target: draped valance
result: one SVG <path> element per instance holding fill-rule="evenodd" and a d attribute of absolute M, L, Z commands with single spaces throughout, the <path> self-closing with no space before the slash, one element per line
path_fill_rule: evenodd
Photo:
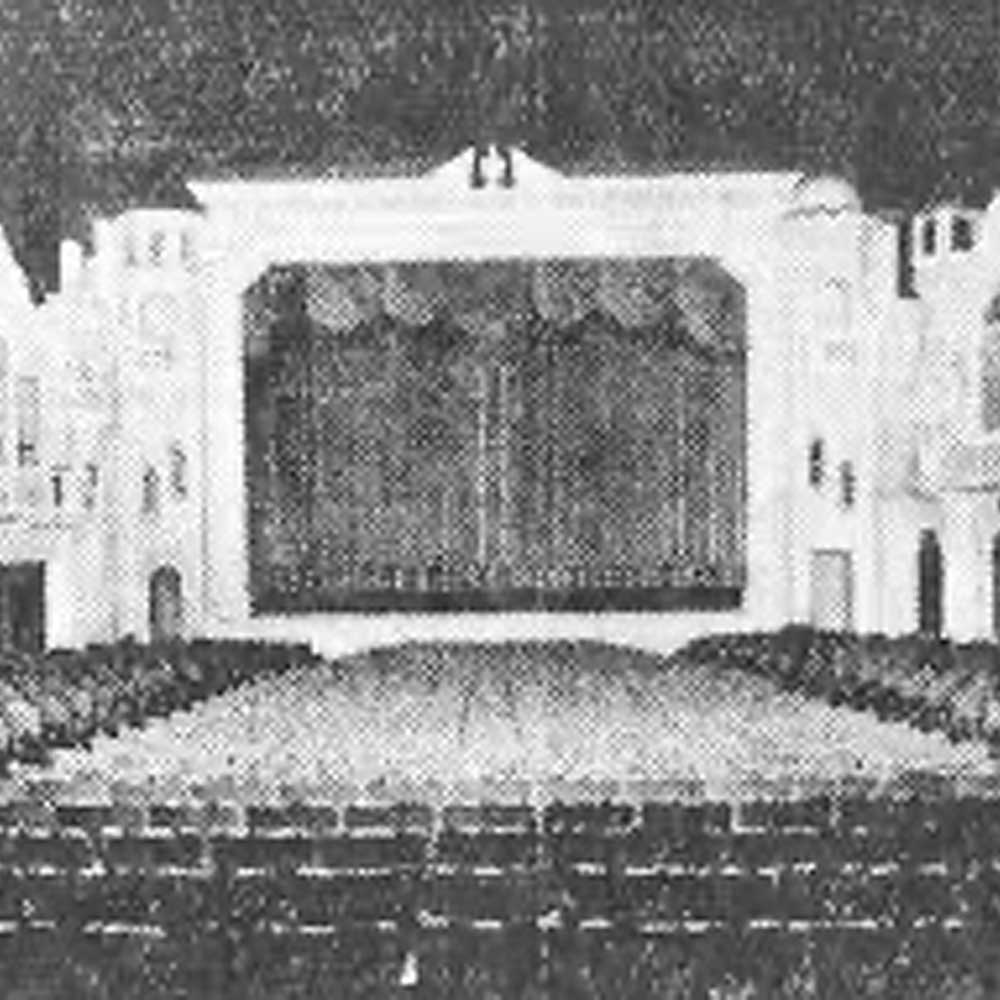
<path fill-rule="evenodd" d="M 576 325 L 588 315 L 603 314 L 628 330 L 668 328 L 683 333 L 702 346 L 728 352 L 743 348 L 745 304 L 741 287 L 713 262 L 616 258 L 596 260 L 484 261 L 411 262 L 391 264 L 302 265 L 299 271 L 305 308 L 311 320 L 330 334 L 345 333 L 385 315 L 415 328 L 446 319 L 475 336 L 488 336 L 491 331 L 522 326 L 537 318 L 560 329 Z"/>

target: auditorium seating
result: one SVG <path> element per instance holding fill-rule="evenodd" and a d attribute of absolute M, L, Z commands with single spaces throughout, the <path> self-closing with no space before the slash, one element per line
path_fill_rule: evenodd
<path fill-rule="evenodd" d="M 206 641 L 143 646 L 128 639 L 114 645 L 91 645 L 80 651 L 56 650 L 37 656 L 7 651 L 0 658 L 0 774 L 5 773 L 14 759 L 24 764 L 48 763 L 51 749 L 89 746 L 96 733 L 115 735 L 128 726 L 144 726 L 149 719 L 161 717 L 251 680 L 312 663 L 314 655 L 303 645 L 257 643 L 248 641 Z"/>
<path fill-rule="evenodd" d="M 931 781 L 890 795 L 845 783 L 785 798 L 745 791 L 740 801 L 548 801 L 544 806 L 313 801 L 289 788 L 265 804 L 224 799 L 76 801 L 40 791 L 0 805 L 0 981 L 71 995 L 217 994 L 220 966 L 245 995 L 309 995 L 335 974 L 355 995 L 396 989 L 406 951 L 416 942 L 421 987 L 434 995 L 468 995 L 530 982 L 554 996 L 577 976 L 604 993 L 678 989 L 681 997 L 753 981 L 762 995 L 777 995 L 798 977 L 817 976 L 831 996 L 893 988 L 900 995 L 959 996 L 963 983 L 985 983 L 1000 931 L 1000 800 Z M 843 637 L 802 630 L 788 635 L 731 636 L 697 643 L 678 657 L 769 676 L 786 687 L 968 738 L 996 738 L 997 660 L 993 650 L 877 637 Z M 243 643 L 191 643 L 152 650 L 128 644 L 59 655 L 60 673 L 40 676 L 32 661 L 7 662 L 0 719 L 7 754 L 25 760 L 65 741 L 145 720 L 310 658 L 306 649 Z M 100 964 L 111 956 L 122 963 L 113 973 Z"/>
<path fill-rule="evenodd" d="M 840 705 L 875 713 L 884 721 L 904 720 L 925 731 L 942 731 L 953 741 L 980 739 L 1000 754 L 1000 647 L 987 643 L 954 644 L 917 635 L 898 638 L 821 632 L 804 625 L 794 625 L 776 632 L 706 637 L 692 642 L 669 658 L 672 665 L 699 664 L 743 671 L 769 677 L 785 690 L 796 691 Z"/>
<path fill-rule="evenodd" d="M 683 997 L 754 984 L 758 995 L 799 995 L 810 975 L 823 995 L 860 995 L 892 987 L 900 995 L 960 996 L 958 988 L 987 982 L 1000 930 L 1000 801 L 990 797 L 941 793 L 870 797 L 841 786 L 797 800 L 754 798 L 738 802 L 552 803 L 544 807 L 331 806 L 303 801 L 272 807 L 205 802 L 195 808 L 149 803 L 128 831 L 116 823 L 116 805 L 63 805 L 44 811 L 27 801 L 0 812 L 0 973 L 43 994 L 58 978 L 66 995 L 89 995 L 81 977 L 92 976 L 109 995 L 218 995 L 220 976 L 241 994 L 321 996 L 335 975 L 349 997 L 396 990 L 407 953 L 414 953 L 421 990 L 461 996 L 465 990 L 536 989 L 553 996 L 587 983 L 602 996 L 618 991 L 678 988 Z M 585 860 L 566 850 L 567 838 L 583 838 Z M 628 852 L 636 837 L 647 847 L 639 860 Z M 232 807 L 238 814 L 223 830 L 216 821 Z"/>
<path fill-rule="evenodd" d="M 316 661 L 306 647 L 245 641 L 197 641 L 146 647 L 129 641 L 77 651 L 57 650 L 44 657 L 7 657 L 0 664 L 0 772 L 12 761 L 44 763 L 56 748 L 88 746 L 98 733 L 114 735 L 253 680 Z M 818 632 L 803 625 L 773 633 L 721 636 L 699 640 L 672 656 L 673 665 L 689 663 L 750 672 L 769 678 L 783 688 L 879 714 L 885 720 L 905 720 L 921 729 L 943 731 L 951 740 L 980 740 L 1000 751 L 1000 673 L 997 651 L 989 644 L 956 645 L 914 637 L 895 639 Z M 587 831 L 567 832 L 567 851 L 576 850 L 582 862 Z"/>

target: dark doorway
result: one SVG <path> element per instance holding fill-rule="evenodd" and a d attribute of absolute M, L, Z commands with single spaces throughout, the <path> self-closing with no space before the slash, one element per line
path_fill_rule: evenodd
<path fill-rule="evenodd" d="M 933 530 L 921 531 L 919 546 L 918 567 L 918 622 L 920 632 L 927 635 L 940 636 L 943 626 L 943 559 L 940 544 L 936 534 Z"/>
<path fill-rule="evenodd" d="M 157 569 L 150 578 L 149 589 L 149 616 L 150 638 L 153 642 L 175 639 L 181 635 L 183 626 L 183 604 L 181 574 L 173 567 L 165 566 Z"/>
<path fill-rule="evenodd" d="M 17 563 L 0 567 L 0 647 L 28 652 L 38 652 L 44 649 L 45 643 L 44 614 L 44 563 Z"/>

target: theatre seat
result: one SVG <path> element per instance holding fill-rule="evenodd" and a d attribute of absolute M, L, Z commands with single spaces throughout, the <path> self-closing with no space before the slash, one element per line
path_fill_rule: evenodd
<path fill-rule="evenodd" d="M 458 921 L 487 920 L 507 921 L 513 916 L 534 916 L 534 898 L 533 887 L 529 881 L 512 878 L 508 875 L 489 875 L 458 872 L 450 875 L 439 875 L 428 885 L 425 906 L 434 914 Z"/>
<path fill-rule="evenodd" d="M 588 874 L 573 873 L 566 876 L 563 881 L 572 901 L 578 919 L 591 919 L 595 918 L 611 920 L 620 912 L 624 894 L 620 886 L 603 874 L 592 875 Z"/>
<path fill-rule="evenodd" d="M 315 861 L 319 866 L 346 869 L 372 869 L 389 867 L 398 868 L 409 868 L 421 865 L 424 861 L 428 844 L 422 836 L 414 834 L 386 835 L 377 836 L 331 836 L 314 838 L 312 842 Z"/>
<path fill-rule="evenodd" d="M 338 823 L 338 814 L 335 808 L 326 806 L 297 804 L 278 806 L 267 806 L 249 805 L 246 811 L 247 823 L 251 831 L 260 832 L 277 830 L 294 831 L 299 834 L 319 834 L 336 831 Z"/>
<path fill-rule="evenodd" d="M 109 873 L 102 878 L 89 883 L 84 907 L 88 919 L 107 924 L 147 925 L 155 923 L 157 889 L 156 882 L 151 877 L 136 873 L 121 874 Z"/>
<path fill-rule="evenodd" d="M 118 836 L 108 836 L 103 843 L 103 854 L 105 862 L 110 868 L 137 869 L 155 869 L 164 867 L 195 868 L 202 864 L 203 840 L 195 834 L 125 834 Z"/>
<path fill-rule="evenodd" d="M 666 875 L 661 871 L 634 870 L 626 872 L 622 880 L 622 893 L 625 904 L 630 910 L 634 910 L 637 917 L 649 918 L 655 915 L 659 894 L 666 879 Z"/>
<path fill-rule="evenodd" d="M 828 797 L 818 796 L 799 800 L 784 801 L 770 800 L 757 800 L 743 803 L 740 808 L 742 825 L 767 828 L 771 830 L 806 829 L 823 832 L 830 828 L 832 821 L 832 806 Z"/>
<path fill-rule="evenodd" d="M 231 873 L 243 869 L 265 869 L 275 865 L 274 848 L 274 839 L 267 837 L 259 837 L 252 833 L 243 835 L 231 836 L 219 836 L 212 838 L 211 845 L 212 857 L 216 865 Z"/>
<path fill-rule="evenodd" d="M 708 874 L 697 873 L 677 874 L 670 873 L 663 882 L 657 903 L 658 912 L 657 916 L 670 920 L 689 921 L 721 920 L 726 918 L 724 902 L 716 891 L 713 878 Z"/>
<path fill-rule="evenodd" d="M 282 880 L 283 891 L 293 904 L 299 920 L 306 924 L 366 923 L 396 920 L 405 909 L 411 890 L 410 883 L 397 873 L 367 875 L 344 873 L 319 876 L 303 874 Z"/>
<path fill-rule="evenodd" d="M 778 874 L 775 896 L 775 910 L 773 916 L 782 921 L 821 920 L 828 915 L 829 897 L 826 891 L 827 884 L 822 875 L 785 869 Z"/>
<path fill-rule="evenodd" d="M 60 805 L 56 807 L 56 821 L 60 829 L 64 831 L 80 831 L 91 837 L 97 838 L 104 829 L 114 825 L 114 812 L 111 805 Z"/>
<path fill-rule="evenodd" d="M 1000 860 L 1000 799 L 968 798 L 958 800 L 949 807 L 955 819 L 956 838 L 960 838 L 965 855 L 969 857 L 974 856 L 984 861 L 987 859 Z"/>
<path fill-rule="evenodd" d="M 729 803 L 719 802 L 700 804 L 666 803 L 644 803 L 642 810 L 642 828 L 650 832 L 668 838 L 672 837 L 686 840 L 706 834 L 726 833 L 731 829 L 732 809 Z"/>
<path fill-rule="evenodd" d="M 74 870 L 90 866 L 97 859 L 97 852 L 90 838 L 78 835 L 54 836 L 32 836 L 23 834 L 12 836 L 8 835 L 0 846 L 0 863 L 29 868 L 53 867 L 62 870 Z"/>
<path fill-rule="evenodd" d="M 834 874 L 829 872 L 823 880 L 813 877 L 808 880 L 814 896 L 818 895 L 824 902 L 824 907 L 841 920 L 872 920 L 881 921 L 889 919 L 896 906 L 894 897 L 895 889 L 892 877 L 888 872 L 862 870 Z M 785 882 L 790 885 L 793 879 L 798 879 L 800 887 L 805 876 L 789 875 Z"/>
<path fill-rule="evenodd" d="M 351 805 L 346 809 L 344 817 L 345 828 L 350 832 L 361 834 L 368 830 L 375 831 L 390 829 L 400 832 L 417 833 L 428 833 L 433 826 L 434 816 L 431 807 L 422 803 L 397 803 L 392 805 L 379 805 L 371 806 Z"/>
<path fill-rule="evenodd" d="M 543 814 L 543 828 L 546 836 L 550 837 L 568 834 L 584 834 L 600 836 L 622 832 L 630 826 L 634 819 L 634 810 L 631 805 L 623 803 L 607 803 L 595 804 L 583 803 L 573 804 L 555 803 L 546 807 Z"/>
<path fill-rule="evenodd" d="M 23 920 L 61 922 L 67 920 L 78 920 L 81 912 L 80 894 L 67 872 L 60 871 L 46 874 L 25 872 L 16 877 L 13 884 L 8 884 L 7 891 L 12 891 L 20 903 L 20 915 Z"/>
<path fill-rule="evenodd" d="M 720 901 L 720 908 L 725 914 L 725 919 L 742 926 L 750 921 L 774 918 L 778 911 L 779 895 L 777 883 L 773 877 L 746 871 L 736 873 L 716 874 L 714 878 L 715 890 Z"/>
<path fill-rule="evenodd" d="M 480 805 L 450 805 L 443 808 L 442 815 L 442 822 L 445 829 L 466 830 L 504 830 L 530 832 L 535 830 L 535 813 L 531 806 L 484 803 Z"/>
<path fill-rule="evenodd" d="M 754 872 L 760 869 L 779 865 L 785 862 L 784 838 L 780 838 L 770 831 L 754 831 L 732 833 L 727 840 L 726 851 L 727 858 L 741 869 Z"/>
<path fill-rule="evenodd" d="M 252 804 L 247 806 L 246 813 L 247 824 L 252 831 L 291 830 L 295 828 L 295 820 L 288 806 L 265 806 Z"/>
<path fill-rule="evenodd" d="M 37 924 L 19 926 L 0 935 L 0 969 L 3 975 L 1 988 L 8 997 L 26 996 L 32 999 L 59 995 L 60 988 L 65 989 L 61 972 L 67 957 L 66 939 L 58 928 Z"/>
<path fill-rule="evenodd" d="M 535 857 L 537 842 L 533 834 L 524 832 L 502 833 L 490 831 L 462 832 L 446 829 L 439 835 L 436 845 L 436 856 L 439 861 L 451 864 L 470 866 L 522 866 L 531 864 Z"/>

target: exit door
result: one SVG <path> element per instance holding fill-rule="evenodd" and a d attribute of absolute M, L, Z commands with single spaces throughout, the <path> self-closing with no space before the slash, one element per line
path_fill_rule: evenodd
<path fill-rule="evenodd" d="M 821 630 L 846 631 L 852 629 L 853 615 L 853 587 L 851 554 L 847 551 L 827 550 L 812 552 L 811 569 L 811 615 L 813 625 Z"/>
<path fill-rule="evenodd" d="M 44 565 L 40 563 L 21 563 L 0 566 L 0 648 L 15 649 L 27 652 L 38 652 L 44 649 L 45 643 L 44 614 Z"/>

